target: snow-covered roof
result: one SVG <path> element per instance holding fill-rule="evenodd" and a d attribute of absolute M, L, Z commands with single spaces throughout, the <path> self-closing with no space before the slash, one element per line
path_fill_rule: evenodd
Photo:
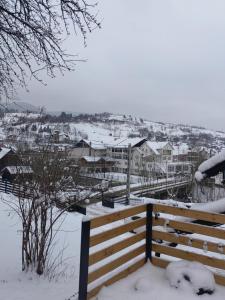
<path fill-rule="evenodd" d="M 112 136 L 107 138 L 107 141 L 108 142 L 83 139 L 80 141 L 83 141 L 90 146 L 91 146 L 92 149 L 100 150 L 101 149 L 106 149 L 111 147 L 113 148 L 128 147 L 128 146 L 130 143 L 132 148 L 133 147 L 139 143 L 142 142 L 146 141 L 146 139 L 144 138 L 116 138 Z"/>
<path fill-rule="evenodd" d="M 86 160 L 88 162 L 98 162 L 101 158 L 102 157 L 96 156 L 82 156 L 82 159 Z"/>
<path fill-rule="evenodd" d="M 0 149 L 0 159 L 1 159 L 12 150 L 10 148 L 6 148 L 2 147 Z"/>
<path fill-rule="evenodd" d="M 156 155 L 159 155 L 160 154 L 158 150 L 162 149 L 170 143 L 168 141 L 162 142 L 156 142 L 150 141 L 146 141 L 147 145 L 151 148 Z"/>
<path fill-rule="evenodd" d="M 8 166 L 6 167 L 1 171 L 4 172 L 4 170 L 8 170 L 9 173 L 14 175 L 17 174 L 32 174 L 33 172 L 32 168 L 29 166 Z"/>
<path fill-rule="evenodd" d="M 81 139 L 90 146 L 91 146 L 92 150 L 93 149 L 99 150 L 104 149 L 102 150 L 106 149 L 106 145 L 102 142 L 92 141 L 93 140 Z"/>
<path fill-rule="evenodd" d="M 112 146 L 117 147 L 128 147 L 128 146 L 130 143 L 132 148 L 133 147 L 142 142 L 144 142 L 147 140 L 144 138 L 124 138 L 126 139 L 122 138 L 124 139 L 117 139 L 113 141 Z"/>
<path fill-rule="evenodd" d="M 108 162 L 112 162 L 116 161 L 115 159 L 108 157 L 92 156 L 83 156 L 82 158 L 86 160 L 88 162 L 98 162 L 102 160 Z"/>
<path fill-rule="evenodd" d="M 173 146 L 173 155 L 183 155 L 188 154 L 189 148 L 189 146 L 185 143 L 181 143 L 181 144 Z"/>
<path fill-rule="evenodd" d="M 209 149 L 205 148 L 207 147 L 201 146 L 195 146 L 197 147 L 193 147 L 192 151 L 196 152 L 200 152 L 204 151 L 208 153 Z"/>

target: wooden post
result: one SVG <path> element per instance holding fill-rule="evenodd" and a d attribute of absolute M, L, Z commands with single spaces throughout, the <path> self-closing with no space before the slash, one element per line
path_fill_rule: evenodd
<path fill-rule="evenodd" d="M 78 300 L 87 300 L 87 296 L 88 276 L 88 272 L 89 256 L 90 236 L 90 221 L 88 220 L 89 221 L 84 221 L 82 222 L 81 239 L 80 259 L 80 264 L 79 283 L 79 296 Z"/>
<path fill-rule="evenodd" d="M 146 207 L 146 250 L 145 255 L 146 253 L 145 259 L 147 263 L 148 259 L 151 261 L 152 259 L 152 220 L 153 204 L 149 203 Z"/>
<path fill-rule="evenodd" d="M 127 203 L 129 206 L 130 200 L 130 181 L 131 165 L 131 144 L 129 144 L 128 147 L 128 159 L 127 174 Z"/>

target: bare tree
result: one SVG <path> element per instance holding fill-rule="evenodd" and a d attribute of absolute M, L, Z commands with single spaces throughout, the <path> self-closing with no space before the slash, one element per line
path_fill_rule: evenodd
<path fill-rule="evenodd" d="M 62 72 L 73 69 L 75 60 L 74 56 L 69 55 L 63 48 L 63 42 L 65 37 L 69 35 L 73 26 L 75 33 L 80 32 L 84 39 L 86 45 L 86 34 L 101 25 L 96 18 L 95 12 L 96 3 L 90 3 L 91 0 L 0 0 L 0 95 L 5 95 L 8 97 L 12 97 L 15 87 L 19 85 L 26 88 L 26 80 L 27 74 L 42 82 L 39 74 L 41 70 L 46 70 L 47 74 L 54 78 L 56 68 Z"/>
<path fill-rule="evenodd" d="M 21 246 L 22 254 L 22 271 L 34 271 L 40 275 L 49 271 L 46 268 L 52 265 L 48 262 L 51 260 L 52 247 L 54 244 L 54 239 L 57 233 L 59 227 L 63 219 L 62 217 L 68 207 L 62 205 L 61 200 L 65 192 L 75 184 L 74 176 L 77 176 L 70 168 L 71 162 L 65 159 L 65 154 L 57 151 L 52 152 L 44 148 L 42 152 L 30 155 L 25 155 L 20 157 L 19 163 L 24 165 L 17 165 L 17 177 L 16 181 L 21 187 L 21 191 L 20 195 L 16 201 L 11 201 L 7 200 L 6 202 L 20 217 L 22 225 L 22 242 Z M 26 172 L 26 168 L 30 170 L 32 166 L 33 174 Z"/>

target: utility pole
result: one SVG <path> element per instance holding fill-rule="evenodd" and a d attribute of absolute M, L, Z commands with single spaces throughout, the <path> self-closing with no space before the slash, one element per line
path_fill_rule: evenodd
<path fill-rule="evenodd" d="M 129 205 L 130 203 L 130 181 L 131 165 L 131 144 L 129 144 L 128 147 L 128 159 L 127 163 L 128 161 L 127 168 L 127 201 Z"/>
<path fill-rule="evenodd" d="M 91 154 L 92 142 L 90 142 L 89 147 L 89 156 L 91 156 L 92 152 Z"/>

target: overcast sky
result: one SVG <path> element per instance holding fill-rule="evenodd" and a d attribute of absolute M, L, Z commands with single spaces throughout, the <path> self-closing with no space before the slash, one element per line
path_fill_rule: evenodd
<path fill-rule="evenodd" d="M 29 83 L 30 93 L 19 90 L 19 99 L 36 105 L 44 105 L 51 110 L 62 110 L 93 113 L 106 111 L 116 113 L 137 115 L 152 120 L 201 125 L 211 128 L 224 130 L 225 108 L 225 0 L 143 0 L 139 1 L 129 0 L 99 0 L 99 17 L 102 21 L 102 28 L 89 35 L 87 48 L 83 48 L 81 38 L 75 36 L 73 40 L 67 41 L 67 47 L 70 52 L 79 54 L 79 58 L 86 58 L 87 62 L 78 64 L 75 72 L 67 73 L 54 79 L 43 77 L 47 83 L 46 87 L 34 81 Z"/>

